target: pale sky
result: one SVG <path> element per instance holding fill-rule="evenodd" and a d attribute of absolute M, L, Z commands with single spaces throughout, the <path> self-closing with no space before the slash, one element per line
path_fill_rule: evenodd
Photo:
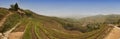
<path fill-rule="evenodd" d="M 107 14 L 120 14 L 120 1 L 118 0 L 0 0 L 0 7 L 4 7 L 8 8 L 11 4 L 13 4 L 17 2 L 22 9 L 28 9 L 32 10 L 32 11 L 37 13 L 40 14 L 50 16 L 77 16 L 88 15 L 86 16 L 92 15 Z"/>

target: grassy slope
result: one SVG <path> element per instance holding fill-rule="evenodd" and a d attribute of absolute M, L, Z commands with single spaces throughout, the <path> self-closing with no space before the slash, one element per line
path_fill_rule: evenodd
<path fill-rule="evenodd" d="M 38 15 L 28 10 L 23 10 L 23 12 L 28 13 L 26 15 L 22 17 L 18 14 L 17 13 L 16 11 L 12 12 L 13 13 L 15 14 L 9 16 L 3 26 L 5 26 L 0 29 L 2 29 L 1 32 L 4 32 L 10 29 L 15 26 L 16 23 L 17 25 L 18 21 L 22 21 L 23 22 L 19 25 L 21 26 L 19 26 L 12 32 L 24 32 L 24 34 L 22 38 L 25 39 L 37 39 L 35 38 L 42 39 L 49 39 L 47 38 L 52 39 L 98 39 L 96 38 L 100 39 L 104 38 L 102 37 L 103 35 L 108 33 L 109 32 L 108 29 L 112 29 L 113 28 L 108 28 L 107 24 L 102 24 L 100 25 L 100 29 L 89 32 L 83 33 L 76 31 L 72 31 L 64 29 L 64 26 L 68 23 L 70 23 L 70 25 L 73 21 L 68 20 L 60 18 L 52 17 L 45 16 L 41 15 Z M 1 17 L 1 20 L 4 16 L 4 15 L 7 15 L 5 14 L 9 12 L 7 10 L 5 11 L 4 9 L 4 11 L 0 9 L 0 16 L 3 16 L 3 17 Z M 82 25 L 77 25 L 78 28 L 80 28 L 78 27 Z M 79 21 L 82 22 L 86 22 L 84 21 Z M 101 19 L 104 20 L 104 19 L 105 18 Z M 98 23 L 98 20 L 97 21 Z"/>
<path fill-rule="evenodd" d="M 8 10 L 6 9 L 0 8 L 0 20 L 6 15 L 8 14 Z"/>
<path fill-rule="evenodd" d="M 81 34 L 77 34 L 75 36 L 73 32 L 73 34 L 69 34 L 66 32 L 62 32 L 65 30 L 63 29 L 61 30 L 57 29 L 53 29 L 55 28 L 54 27 L 57 28 L 56 26 L 53 27 L 54 28 L 50 28 L 53 26 L 54 25 L 56 24 L 49 23 L 50 21 L 51 23 L 51 19 L 54 20 L 58 20 L 56 21 L 61 25 L 60 21 L 62 20 L 62 19 L 50 17 L 48 17 L 40 16 L 43 18 L 39 18 L 39 15 L 37 19 L 37 16 L 36 18 L 32 18 L 32 24 L 35 24 L 33 25 L 32 26 L 35 26 L 35 31 L 34 31 L 38 38 L 41 39 L 49 38 L 52 39 L 88 39 L 86 38 L 91 39 L 95 39 L 96 37 L 100 39 L 104 37 L 99 37 L 103 34 L 106 34 L 103 32 L 107 31 L 108 27 L 107 26 L 103 24 L 104 25 L 100 25 L 103 26 L 98 30 L 86 33 L 79 35 Z M 47 22 L 50 24 L 52 24 L 51 27 L 48 26 L 45 26 L 44 23 L 41 22 Z M 27 35 L 25 34 L 26 36 L 23 36 L 23 38 L 27 38 L 25 37 L 28 36 L 28 34 Z M 25 32 L 28 33 L 29 33 L 30 36 L 31 34 L 29 32 Z M 30 28 L 29 29 L 26 31 L 30 31 Z M 46 35 L 45 36 L 45 37 L 42 36 Z M 28 37 L 29 39 L 30 37 L 31 36 Z M 27 26 L 30 27 L 31 27 L 31 26 Z M 53 21 L 52 22 L 55 23 Z M 59 28 L 61 27 L 57 26 L 59 27 Z M 58 22 L 58 21 L 59 21 L 60 22 Z M 47 24 L 46 23 L 46 25 L 47 25 Z M 106 27 L 105 28 L 105 26 L 106 26 Z M 42 32 L 39 32 L 40 31 Z M 42 34 L 43 33 L 45 34 Z"/>

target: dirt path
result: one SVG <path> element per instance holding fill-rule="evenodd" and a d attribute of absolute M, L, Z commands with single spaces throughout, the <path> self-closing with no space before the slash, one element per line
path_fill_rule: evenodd
<path fill-rule="evenodd" d="M 21 24 L 21 22 L 20 22 L 16 24 L 13 28 L 9 30 L 4 33 L 3 32 L 4 36 L 2 36 L 2 39 L 8 39 L 9 35 L 17 26 Z"/>
<path fill-rule="evenodd" d="M 12 15 L 14 13 L 10 12 L 9 13 L 9 14 L 4 17 L 0 22 L 0 27 L 4 24 L 8 16 Z"/>
<path fill-rule="evenodd" d="M 13 32 L 11 33 L 10 33 L 8 38 L 11 39 L 21 39 L 23 35 L 23 32 Z"/>
<path fill-rule="evenodd" d="M 6 15 L 0 22 L 0 27 L 3 26 L 3 25 L 8 17 L 9 16 L 13 14 L 12 12 L 8 12 L 10 13 Z M 1 39 L 3 34 L 1 33 L 0 33 L 0 37 Z"/>
<path fill-rule="evenodd" d="M 120 28 L 116 26 L 114 26 L 114 27 L 108 35 L 109 36 L 107 36 L 103 39 L 120 39 Z"/>
<path fill-rule="evenodd" d="M 12 32 L 11 34 L 10 32 L 8 39 L 21 39 L 23 35 L 24 32 Z"/>

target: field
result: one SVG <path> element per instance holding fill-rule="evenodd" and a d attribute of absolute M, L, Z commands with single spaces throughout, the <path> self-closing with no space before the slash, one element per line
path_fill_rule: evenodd
<path fill-rule="evenodd" d="M 22 34 L 18 34 L 21 35 L 17 37 L 16 38 L 27 39 L 104 39 L 114 27 L 112 26 L 115 25 L 120 25 L 120 15 L 109 15 L 99 16 L 95 16 L 87 17 L 79 19 L 75 20 L 77 19 L 67 18 L 51 17 L 49 16 L 39 15 L 29 10 L 17 9 L 20 11 L 12 10 L 13 9 L 0 8 L 0 34 L 1 34 L 0 37 L 1 39 L 5 38 L 10 39 L 15 39 L 15 37 L 16 36 L 17 36 L 18 32 Z M 102 21 L 99 21 L 100 20 Z M 112 25 L 109 25 L 110 24 Z"/>

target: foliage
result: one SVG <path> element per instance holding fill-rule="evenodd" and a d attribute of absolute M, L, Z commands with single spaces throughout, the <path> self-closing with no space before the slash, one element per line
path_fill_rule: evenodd
<path fill-rule="evenodd" d="M 17 3 L 15 5 L 11 5 L 10 11 L 11 10 L 18 11 L 16 10 L 20 9 Z"/>
<path fill-rule="evenodd" d="M 29 10 L 24 10 L 24 11 L 26 15 L 26 16 L 31 17 L 32 17 L 32 14 L 33 12 Z"/>

